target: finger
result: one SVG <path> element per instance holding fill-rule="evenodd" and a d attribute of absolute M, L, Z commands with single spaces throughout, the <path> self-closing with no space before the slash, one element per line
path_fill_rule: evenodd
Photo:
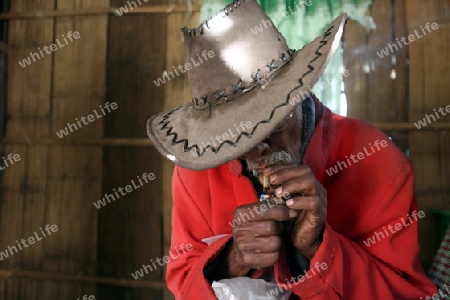
<path fill-rule="evenodd" d="M 280 252 L 275 252 L 277 253 L 272 253 L 264 254 L 266 253 L 258 254 L 242 253 L 242 259 L 245 264 L 249 267 L 253 269 L 259 269 L 272 266 L 278 261 L 279 253 Z"/>
<path fill-rule="evenodd" d="M 276 164 L 269 167 L 264 168 L 263 173 L 265 175 L 270 176 L 278 172 L 283 169 L 289 168 L 293 168 L 298 167 L 294 164 L 282 164 L 278 163 L 280 164 Z"/>
<path fill-rule="evenodd" d="M 270 184 L 275 185 L 279 185 L 291 179 L 297 178 L 304 177 L 308 175 L 314 176 L 314 175 L 311 170 L 307 165 L 301 165 L 303 166 L 298 166 L 283 168 L 277 168 L 276 171 L 270 174 Z"/>
<path fill-rule="evenodd" d="M 285 221 L 296 217 L 297 213 L 291 210 L 284 205 L 276 205 L 268 201 L 263 201 L 248 205 L 244 205 L 237 208 L 234 212 L 234 218 L 231 224 L 242 224 L 246 222 L 266 221 Z"/>
<path fill-rule="evenodd" d="M 270 167 L 265 168 L 261 174 L 260 176 L 262 176 L 263 175 L 268 177 L 269 183 L 269 189 L 265 191 L 265 192 L 269 194 L 273 194 L 275 190 L 279 185 L 280 184 L 274 184 L 271 182 L 270 181 L 271 177 L 270 176 L 283 169 L 288 168 L 295 168 L 296 166 L 292 164 L 277 164 Z M 262 179 L 259 180 L 262 181 Z"/>
<path fill-rule="evenodd" d="M 264 201 L 260 201 L 249 204 L 243 205 L 242 205 L 236 208 L 234 212 L 233 217 L 237 222 L 238 223 L 242 222 L 251 221 L 264 210 L 265 210 L 269 209 L 268 204 Z M 255 219 L 258 220 L 260 219 Z"/>
<path fill-rule="evenodd" d="M 297 249 L 301 250 L 311 248 L 311 246 L 316 245 L 318 241 L 318 237 L 323 227 L 323 221 L 318 220 L 313 214 L 307 213 L 304 219 L 299 222 L 292 232 L 292 240 Z"/>
<path fill-rule="evenodd" d="M 279 222 L 269 221 L 260 221 L 258 222 L 245 222 L 240 226 L 235 227 L 233 230 L 233 236 L 244 236 L 249 239 L 254 238 L 272 236 L 280 235 L 283 229 L 283 225 Z"/>
<path fill-rule="evenodd" d="M 277 236 L 281 234 L 283 230 L 283 226 L 280 222 L 268 221 L 261 221 L 259 222 L 250 222 L 255 224 L 257 224 L 256 225 L 252 233 L 253 237 L 255 238 L 264 237 Z"/>
<path fill-rule="evenodd" d="M 239 236 L 236 240 L 236 244 L 238 248 L 241 253 L 258 254 L 268 254 L 278 252 L 281 247 L 281 238 L 278 236 L 271 236 L 269 237 L 262 237 L 249 239 L 239 238 Z"/>
<path fill-rule="evenodd" d="M 255 222 L 267 220 L 272 221 L 286 221 L 297 217 L 298 213 L 295 211 L 290 209 L 285 205 L 277 205 L 269 201 L 262 201 L 261 204 L 261 209 L 259 213 L 254 215 L 250 222 Z"/>
<path fill-rule="evenodd" d="M 313 214 L 317 218 L 318 216 L 319 220 L 317 221 L 324 221 L 326 217 L 327 211 L 327 203 L 322 200 L 319 196 L 313 196 L 311 197 L 295 197 L 286 201 L 286 206 L 292 209 L 297 210 L 304 210 L 309 212 Z"/>
<path fill-rule="evenodd" d="M 302 176 L 295 177 L 285 181 L 281 186 L 275 189 L 274 194 L 278 197 L 282 197 L 285 199 L 294 197 L 299 195 L 310 196 L 316 196 L 316 183 L 317 181 L 313 174 L 306 174 Z"/>

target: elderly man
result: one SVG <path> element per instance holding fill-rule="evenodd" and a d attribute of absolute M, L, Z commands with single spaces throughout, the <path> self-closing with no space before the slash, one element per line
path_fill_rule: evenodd
<path fill-rule="evenodd" d="M 147 126 L 148 133 L 158 151 L 176 164 L 173 177 L 172 251 L 182 244 L 193 244 L 192 250 L 168 262 L 167 284 L 177 299 L 329 299 L 420 299 L 436 293 L 436 289 L 424 274 L 419 259 L 419 247 L 417 237 L 418 220 L 425 215 L 417 211 L 413 190 L 413 174 L 410 162 L 385 135 L 375 128 L 362 122 L 335 115 L 318 100 L 310 90 L 320 76 L 341 38 L 346 18 L 342 16 L 336 19 L 325 33 L 299 51 L 290 50 L 282 36 L 254 0 L 234 2 L 198 28 L 183 30 L 185 38 L 186 64 L 193 96 L 192 102 L 152 117 Z M 192 64 L 204 50 L 213 51 L 213 59 Z M 271 25 L 259 35 L 253 35 L 251 29 L 262 23 Z M 242 294 L 258 294 L 263 289 L 265 297 L 247 296 Z"/>

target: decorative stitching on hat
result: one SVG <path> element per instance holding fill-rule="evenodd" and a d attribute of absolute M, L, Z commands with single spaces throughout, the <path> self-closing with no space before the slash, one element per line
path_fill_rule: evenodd
<path fill-rule="evenodd" d="M 223 141 L 218 147 L 214 147 L 209 144 L 201 150 L 199 146 L 196 143 L 189 147 L 189 143 L 188 139 L 184 139 L 178 140 L 178 133 L 173 132 L 173 127 L 168 125 L 172 122 L 166 120 L 173 114 L 173 113 L 184 106 L 180 106 L 170 111 L 162 117 L 162 120 L 157 124 L 162 125 L 161 130 L 167 130 L 166 135 L 167 137 L 172 136 L 172 145 L 176 145 L 182 143 L 184 152 L 189 152 L 194 148 L 198 158 L 202 156 L 206 153 L 207 149 L 211 149 L 212 153 L 218 153 L 224 144 L 228 144 L 234 147 L 238 144 L 242 137 L 243 136 L 251 137 L 261 123 L 270 123 L 273 117 L 275 112 L 278 108 L 283 107 L 289 104 L 289 98 L 287 97 L 286 101 L 274 107 L 270 114 L 268 119 L 260 121 L 255 125 L 250 133 L 245 132 L 241 132 L 235 142 L 228 140 Z M 292 89 L 288 94 L 304 86 L 303 82 L 303 78 L 310 73 L 316 69 L 311 65 L 311 64 L 321 57 L 322 53 L 318 52 L 321 48 L 327 44 L 326 38 L 332 34 L 330 31 L 334 28 L 334 24 L 327 29 L 323 36 L 323 39 L 319 42 L 320 46 L 315 51 L 316 56 L 309 62 L 307 66 L 309 70 L 302 74 L 298 81 L 300 85 Z"/>
<path fill-rule="evenodd" d="M 270 71 L 264 77 L 261 72 L 261 69 L 257 69 L 255 73 L 250 74 L 250 76 L 253 80 L 253 82 L 245 86 L 240 78 L 236 85 L 231 85 L 233 90 L 231 95 L 225 94 L 226 90 L 224 89 L 215 91 L 201 98 L 205 98 L 205 102 L 200 102 L 195 96 L 192 100 L 194 109 L 205 109 L 206 105 L 210 106 L 208 107 L 219 105 L 230 101 L 239 97 L 248 92 L 259 85 L 264 85 L 268 77 L 270 77 L 274 70 L 284 66 L 287 61 L 292 57 L 295 51 L 288 48 L 287 53 L 282 53 L 280 56 L 283 64 L 280 67 L 275 64 L 275 60 L 272 60 L 271 63 L 266 65 Z M 288 53 L 289 57 L 286 56 Z"/>
<path fill-rule="evenodd" d="M 192 28 L 188 29 L 187 27 L 183 27 L 181 30 L 187 38 L 188 37 L 195 37 L 197 34 L 197 30 L 200 35 L 204 35 L 204 27 L 205 27 L 210 30 L 210 23 L 218 19 L 216 18 L 225 17 L 229 17 L 229 13 L 232 13 L 242 4 L 241 1 L 244 2 L 247 0 L 235 0 L 209 19 L 204 22 L 196 28 Z"/>
<path fill-rule="evenodd" d="M 193 101 L 194 105 L 200 106 L 204 106 L 208 101 L 208 96 L 204 97 L 200 97 L 200 99 L 198 98 L 193 98 Z"/>
<path fill-rule="evenodd" d="M 262 78 L 261 71 L 259 68 L 255 74 L 251 74 L 250 76 L 253 80 L 255 82 L 260 81 Z"/>
<path fill-rule="evenodd" d="M 235 94 L 241 90 L 245 90 L 245 87 L 242 87 L 242 83 L 243 83 L 242 79 L 238 79 L 240 80 L 235 84 L 237 85 L 232 85 L 233 90 L 233 94 Z"/>
<path fill-rule="evenodd" d="M 273 61 L 269 64 L 271 65 L 265 65 L 269 68 L 269 72 L 271 72 L 271 71 L 276 69 L 279 67 L 275 64 L 275 60 L 271 60 Z"/>
<path fill-rule="evenodd" d="M 227 97 L 225 93 L 225 89 L 221 90 L 220 91 L 215 93 L 217 96 L 216 100 L 219 101 L 217 100 L 223 99 L 221 98 L 227 99 Z"/>

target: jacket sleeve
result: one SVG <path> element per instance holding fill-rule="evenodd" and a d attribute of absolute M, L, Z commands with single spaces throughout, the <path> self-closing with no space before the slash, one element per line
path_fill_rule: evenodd
<path fill-rule="evenodd" d="M 325 230 L 322 244 L 311 261 L 310 268 L 303 277 L 293 278 L 286 265 L 286 257 L 281 257 L 275 268 L 276 281 L 282 287 L 289 290 L 303 299 L 359 299 L 363 295 L 366 300 L 423 299 L 436 293 L 436 288 L 426 277 L 419 262 L 418 224 L 419 219 L 413 192 L 413 173 L 409 162 L 401 168 L 395 179 L 385 186 L 380 185 L 380 192 L 369 195 L 358 195 L 364 197 L 363 205 L 368 204 L 368 210 L 362 209 L 363 213 L 355 218 L 361 218 L 362 223 L 356 223 L 364 234 L 359 237 L 350 239 L 335 231 L 329 224 L 325 222 Z M 338 196 L 341 191 L 334 191 Z M 336 186 L 343 186 L 342 182 Z"/>
<path fill-rule="evenodd" d="M 209 247 L 202 239 L 212 237 L 214 234 L 208 222 L 202 213 L 197 204 L 187 189 L 179 173 L 179 167 L 175 167 L 172 184 L 173 199 L 172 222 L 172 232 L 170 252 L 175 259 L 170 259 L 167 266 L 166 280 L 169 289 L 175 296 L 177 300 L 192 299 L 217 299 L 208 281 L 204 275 L 204 267 L 212 262 L 219 254 L 231 237 L 231 234 L 225 235 L 212 243 Z M 181 247 L 192 250 L 182 252 L 178 249 Z M 190 244 L 191 246 L 185 247 Z"/>

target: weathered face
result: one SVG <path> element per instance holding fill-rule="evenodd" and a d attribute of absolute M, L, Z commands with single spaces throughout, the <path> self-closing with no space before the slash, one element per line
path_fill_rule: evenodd
<path fill-rule="evenodd" d="M 266 167 L 277 164 L 298 164 L 302 133 L 302 123 L 301 116 L 295 109 L 290 116 L 284 121 L 264 140 L 259 143 L 247 153 L 240 157 L 240 159 L 245 160 L 250 171 L 260 172 Z"/>

